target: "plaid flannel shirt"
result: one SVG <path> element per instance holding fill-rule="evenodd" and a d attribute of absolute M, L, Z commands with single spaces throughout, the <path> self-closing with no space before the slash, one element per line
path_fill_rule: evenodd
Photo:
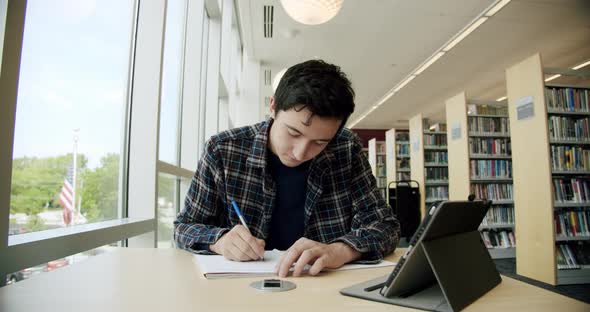
<path fill-rule="evenodd" d="M 210 254 L 208 246 L 215 243 L 222 235 L 241 222 L 231 207 L 231 201 L 235 200 L 240 208 L 253 235 L 263 240 L 267 239 L 275 198 L 275 185 L 267 165 L 267 149 L 268 133 L 272 119 L 254 125 L 225 131 L 209 138 L 186 198 L 184 207 L 174 222 L 174 238 L 177 246 L 195 253 Z M 399 224 L 378 190 L 368 162 L 362 153 L 362 146 L 357 136 L 347 129 L 342 129 L 328 145 L 310 164 L 304 211 L 304 237 L 323 243 L 343 242 L 363 254 L 361 259 L 368 262 L 378 260 L 395 249 L 399 239 Z"/>

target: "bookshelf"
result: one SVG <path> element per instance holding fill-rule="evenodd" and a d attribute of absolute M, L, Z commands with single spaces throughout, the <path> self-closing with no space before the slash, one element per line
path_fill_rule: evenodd
<path fill-rule="evenodd" d="M 514 258 L 516 254 L 516 242 L 514 228 L 514 214 L 509 126 L 507 107 L 497 102 L 467 100 L 464 92 L 446 100 L 446 117 L 450 129 L 448 133 L 449 173 L 449 199 L 454 200 L 466 200 L 469 194 L 474 194 L 477 198 L 488 199 L 492 200 L 492 206 L 480 226 L 482 238 L 492 258 Z"/>
<path fill-rule="evenodd" d="M 590 217 L 590 178 L 589 169 L 590 139 L 588 98 L 590 89 L 586 88 L 553 87 L 544 83 L 544 75 L 557 72 L 543 70 L 541 56 L 536 54 L 507 69 L 506 73 L 512 146 L 513 175 L 515 192 L 514 197 L 517 234 L 518 246 L 516 252 L 517 274 L 554 285 L 567 284 L 590 283 L 590 276 L 588 224 Z"/>
<path fill-rule="evenodd" d="M 410 119 L 410 132 L 409 136 L 410 142 L 410 163 L 411 171 L 410 175 L 412 180 L 416 180 L 420 185 L 421 207 L 421 215 L 424 216 L 425 206 L 435 202 L 448 199 L 448 171 L 447 164 L 448 160 L 447 145 L 446 125 L 441 123 L 430 125 L 428 119 L 423 119 L 421 113 Z"/>
<path fill-rule="evenodd" d="M 387 173 L 387 182 L 389 183 L 393 181 L 406 180 L 411 180 L 410 171 L 411 173 L 409 146 L 410 148 L 409 137 L 409 130 L 402 130 L 393 128 L 387 131 L 385 135 L 386 137 L 386 168 L 388 168 Z"/>
<path fill-rule="evenodd" d="M 379 189 L 383 198 L 387 200 L 387 194 L 386 187 L 387 189 L 386 162 L 386 146 L 384 141 L 378 141 L 374 138 L 368 141 L 368 152 L 369 162 L 371 166 L 373 175 L 375 176 L 377 182 L 377 186 Z"/>

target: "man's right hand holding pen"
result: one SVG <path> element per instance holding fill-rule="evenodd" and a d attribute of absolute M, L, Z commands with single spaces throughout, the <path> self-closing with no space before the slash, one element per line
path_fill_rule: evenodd
<path fill-rule="evenodd" d="M 265 241 L 252 236 L 249 230 L 240 223 L 232 228 L 229 232 L 225 233 L 215 244 L 210 245 L 210 250 L 218 254 L 223 255 L 226 259 L 236 261 L 249 261 L 263 259 L 265 248 Z"/>

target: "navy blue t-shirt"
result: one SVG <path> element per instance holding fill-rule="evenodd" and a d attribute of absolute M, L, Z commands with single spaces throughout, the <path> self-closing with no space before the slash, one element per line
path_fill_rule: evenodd
<path fill-rule="evenodd" d="M 283 165 L 278 157 L 274 153 L 269 150 L 267 154 L 269 159 L 270 172 L 276 186 L 276 194 L 270 226 L 269 234 L 266 240 L 265 249 L 270 250 L 275 249 L 284 250 L 288 249 L 292 244 L 304 235 L 304 208 L 306 196 L 307 179 L 309 166 L 310 161 L 308 161 L 294 168 Z"/>

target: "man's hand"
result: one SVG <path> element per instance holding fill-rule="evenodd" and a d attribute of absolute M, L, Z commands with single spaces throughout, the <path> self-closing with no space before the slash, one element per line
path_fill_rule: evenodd
<path fill-rule="evenodd" d="M 248 229 L 241 225 L 236 225 L 230 231 L 226 233 L 214 244 L 210 245 L 210 250 L 218 254 L 223 255 L 226 259 L 236 261 L 245 261 L 258 260 L 263 258 L 264 254 L 265 241 L 252 236 Z"/>
<path fill-rule="evenodd" d="M 324 244 L 305 238 L 301 238 L 292 245 L 282 256 L 277 267 L 277 274 L 281 277 L 286 277 L 292 265 L 294 264 L 293 276 L 300 276 L 307 264 L 312 265 L 308 273 L 312 275 L 317 275 L 323 268 L 334 269 L 338 268 L 347 263 L 360 258 L 361 254 L 349 246 L 340 242 L 329 244 Z"/>

